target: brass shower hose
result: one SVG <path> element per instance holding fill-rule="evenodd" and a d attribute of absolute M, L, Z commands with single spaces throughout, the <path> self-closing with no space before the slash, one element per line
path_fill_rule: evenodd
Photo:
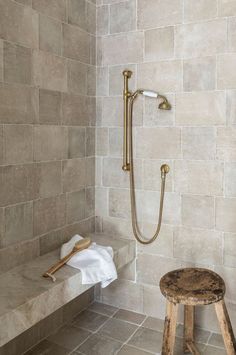
<path fill-rule="evenodd" d="M 133 154 L 133 136 L 132 132 L 133 108 L 133 104 L 135 97 L 130 97 L 130 109 L 128 121 L 129 146 L 128 149 L 129 154 L 130 174 L 130 188 L 131 208 L 132 224 L 134 235 L 137 241 L 143 244 L 150 244 L 155 241 L 158 236 L 160 232 L 162 220 L 165 191 L 166 174 L 169 172 L 169 165 L 165 164 L 161 166 L 161 192 L 159 210 L 159 214 L 157 227 L 154 235 L 149 239 L 145 239 L 140 230 L 137 219 L 136 203 L 135 188 L 134 171 Z"/>

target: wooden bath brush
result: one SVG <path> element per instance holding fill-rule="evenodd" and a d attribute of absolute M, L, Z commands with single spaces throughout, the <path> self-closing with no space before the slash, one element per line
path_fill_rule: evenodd
<path fill-rule="evenodd" d="M 47 271 L 43 274 L 43 277 L 47 278 L 51 278 L 54 283 L 56 281 L 56 277 L 53 274 L 57 271 L 63 266 L 67 263 L 67 261 L 71 259 L 75 254 L 87 248 L 91 245 L 91 240 L 88 238 L 83 238 L 83 239 L 77 242 L 76 243 L 71 252 L 63 258 L 61 259 L 55 264 Z"/>

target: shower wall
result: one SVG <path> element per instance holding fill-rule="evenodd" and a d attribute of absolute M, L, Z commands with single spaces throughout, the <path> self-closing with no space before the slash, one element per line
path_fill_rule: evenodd
<path fill-rule="evenodd" d="M 95 135 L 96 103 L 95 95 L 96 85 L 95 51 L 96 47 L 96 8 L 95 1 L 55 0 L 0 0 L 0 182 L 0 272 L 26 261 L 57 247 L 74 233 L 94 230 Z"/>
<path fill-rule="evenodd" d="M 226 300 L 233 323 L 236 328 L 236 287 L 234 282 L 236 273 L 236 88 L 236 2 L 227 0 L 136 0 L 121 1 L 111 0 L 100 0 L 97 4 L 97 100 L 96 187 L 96 230 L 132 239 L 128 174 L 121 171 L 122 163 L 123 106 L 122 101 L 123 78 L 121 74 L 124 69 L 132 70 L 131 89 L 140 88 L 157 90 L 167 96 L 173 107 L 170 112 L 158 111 L 156 99 L 138 99 L 135 104 L 134 123 L 135 166 L 139 223 L 146 236 L 151 236 L 156 226 L 160 194 L 160 166 L 164 161 L 170 165 L 171 171 L 167 178 L 166 194 L 162 229 L 159 239 L 149 246 L 137 245 L 137 262 L 132 264 L 120 275 L 120 279 L 102 292 L 100 299 L 109 303 L 157 317 L 164 317 L 165 305 L 158 286 L 161 276 L 169 270 L 189 266 L 209 267 L 223 276 L 227 286 Z M 217 322 L 212 307 L 198 308 L 197 323 L 207 329 L 218 330 Z"/>

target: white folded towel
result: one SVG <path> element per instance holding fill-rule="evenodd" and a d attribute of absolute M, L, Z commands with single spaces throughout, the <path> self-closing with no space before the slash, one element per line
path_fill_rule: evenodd
<path fill-rule="evenodd" d="M 113 281 L 117 279 L 117 274 L 116 267 L 113 260 L 113 251 L 112 247 L 106 247 L 98 245 L 94 242 L 86 249 L 79 252 L 72 257 L 66 264 L 70 266 L 81 270 L 82 278 L 82 284 L 93 284 L 101 282 L 101 287 L 104 288 L 110 284 Z M 84 238 L 78 235 L 74 235 L 70 241 L 62 245 L 61 250 L 61 258 L 65 257 L 65 256 L 71 252 L 76 242 Z"/>

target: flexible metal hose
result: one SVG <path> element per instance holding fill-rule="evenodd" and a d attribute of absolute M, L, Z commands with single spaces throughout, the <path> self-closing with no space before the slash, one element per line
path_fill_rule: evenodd
<path fill-rule="evenodd" d="M 146 239 L 142 234 L 139 228 L 137 217 L 136 203 L 135 186 L 134 172 L 133 151 L 133 137 L 132 130 L 133 108 L 133 104 L 135 96 L 130 98 L 130 106 L 128 122 L 129 145 L 128 148 L 129 153 L 130 175 L 130 188 L 131 208 L 132 224 L 134 235 L 137 241 L 143 244 L 150 244 L 155 241 L 159 234 L 161 227 L 163 211 L 164 200 L 165 192 L 165 185 L 167 170 L 166 172 L 164 168 L 161 172 L 161 194 L 160 199 L 159 214 L 157 227 L 154 235 L 150 239 Z"/>

